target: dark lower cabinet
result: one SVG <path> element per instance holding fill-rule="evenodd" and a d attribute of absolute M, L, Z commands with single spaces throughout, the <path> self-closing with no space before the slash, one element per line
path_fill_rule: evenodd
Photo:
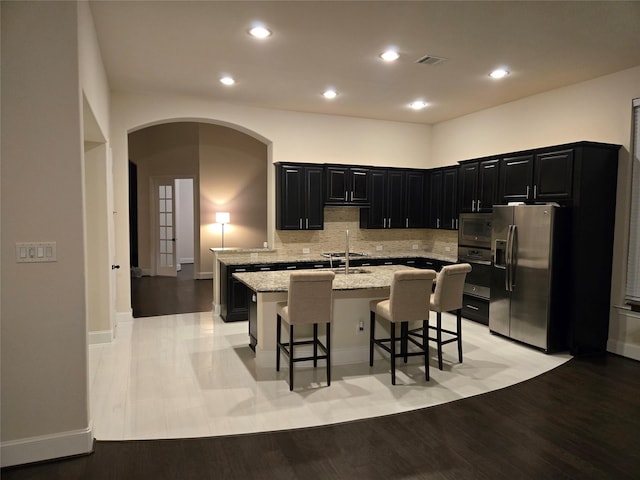
<path fill-rule="evenodd" d="M 228 266 L 221 263 L 220 272 L 220 284 L 221 290 L 220 294 L 221 308 L 220 317 L 226 322 L 230 322 L 247 320 L 248 316 L 247 287 L 241 282 L 233 277 L 233 273 L 252 271 L 251 266 Z"/>
<path fill-rule="evenodd" d="M 476 321 L 485 325 L 489 325 L 489 299 L 478 297 L 464 293 L 463 298 L 462 316 L 469 319 Z"/>

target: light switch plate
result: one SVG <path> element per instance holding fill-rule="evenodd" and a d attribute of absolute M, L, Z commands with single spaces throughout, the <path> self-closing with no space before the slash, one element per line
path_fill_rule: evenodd
<path fill-rule="evenodd" d="M 17 263 L 36 263 L 57 262 L 57 251 L 56 242 L 16 242 L 16 259 Z"/>

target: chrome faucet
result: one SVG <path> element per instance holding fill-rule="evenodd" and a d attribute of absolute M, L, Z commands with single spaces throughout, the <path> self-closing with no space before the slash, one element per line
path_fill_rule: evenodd
<path fill-rule="evenodd" d="M 349 274 L 349 232 L 347 228 L 346 232 L 346 236 L 345 257 L 345 275 Z"/>

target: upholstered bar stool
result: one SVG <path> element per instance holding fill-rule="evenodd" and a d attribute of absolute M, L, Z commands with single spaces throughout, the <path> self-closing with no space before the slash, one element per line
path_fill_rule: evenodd
<path fill-rule="evenodd" d="M 370 302 L 370 366 L 373 366 L 373 358 L 374 346 L 377 345 L 390 354 L 392 384 L 396 385 L 396 358 L 403 358 L 406 363 L 408 356 L 424 356 L 425 370 L 425 379 L 429 381 L 428 330 L 429 305 L 432 287 L 436 272 L 432 270 L 421 270 L 409 269 L 395 272 L 391 286 L 389 300 L 375 300 Z M 375 339 L 376 315 L 390 322 L 390 338 Z M 419 342 L 407 335 L 408 325 L 410 321 L 422 321 L 423 339 Z M 418 347 L 419 351 L 408 352 L 407 340 Z M 401 337 L 396 337 L 396 322 L 401 324 Z M 396 342 L 400 342 L 400 352 L 397 348 Z"/>
<path fill-rule="evenodd" d="M 327 385 L 331 384 L 330 335 L 330 326 L 333 314 L 333 305 L 332 284 L 335 274 L 331 272 L 311 271 L 313 272 L 291 272 L 288 294 L 288 302 L 277 303 L 277 347 L 276 370 L 280 371 L 280 355 L 282 351 L 288 358 L 290 391 L 294 386 L 294 374 L 293 363 L 313 360 L 313 365 L 317 368 L 317 360 L 326 359 L 326 365 Z M 313 325 L 313 339 L 294 340 L 294 329 L 295 325 Z M 294 352 L 294 347 L 303 345 L 313 345 L 313 352 L 311 356 L 295 357 Z M 324 323 L 326 327 L 325 345 L 318 339 L 318 327 L 319 323 Z M 289 325 L 289 336 L 287 342 L 283 342 L 281 337 L 283 320 Z"/>
<path fill-rule="evenodd" d="M 467 273 L 472 269 L 471 264 L 465 263 L 446 266 L 441 269 L 436 278 L 435 290 L 430 303 L 430 310 L 436 312 L 436 326 L 430 325 L 429 329 L 435 332 L 435 336 L 428 339 L 437 343 L 438 369 L 443 370 L 442 346 L 452 342 L 457 342 L 459 363 L 463 362 L 462 343 L 461 312 L 463 301 L 464 285 Z M 442 328 L 442 312 L 456 312 L 456 331 Z M 418 329 L 408 331 L 410 337 L 423 338 L 423 332 Z M 443 340 L 443 333 L 447 338 Z"/>

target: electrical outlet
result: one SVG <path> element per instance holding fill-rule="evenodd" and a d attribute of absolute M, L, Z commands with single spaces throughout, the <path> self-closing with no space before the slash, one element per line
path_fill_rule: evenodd
<path fill-rule="evenodd" d="M 376 251 L 381 251 L 383 250 L 383 246 L 381 245 L 376 245 Z"/>
<path fill-rule="evenodd" d="M 303 254 L 308 254 L 310 253 L 310 249 L 308 248 L 303 248 L 302 251 Z"/>
<path fill-rule="evenodd" d="M 362 334 L 364 331 L 364 321 L 360 320 L 362 321 L 359 321 L 357 331 L 358 334 Z"/>
<path fill-rule="evenodd" d="M 450 252 L 451 251 L 451 247 L 450 246 L 446 246 L 445 249 L 446 252 Z"/>
<path fill-rule="evenodd" d="M 412 247 L 413 250 L 418 250 L 419 247 L 418 244 L 413 244 Z"/>

